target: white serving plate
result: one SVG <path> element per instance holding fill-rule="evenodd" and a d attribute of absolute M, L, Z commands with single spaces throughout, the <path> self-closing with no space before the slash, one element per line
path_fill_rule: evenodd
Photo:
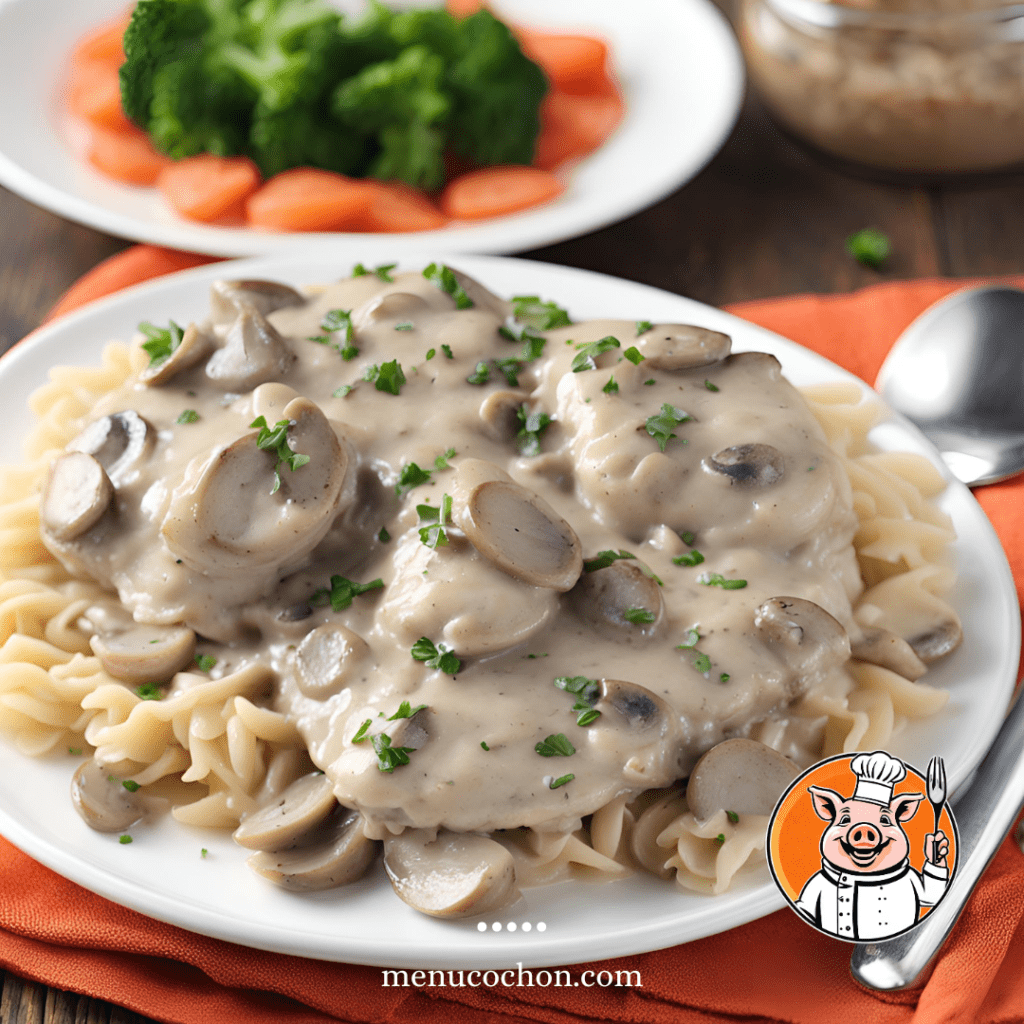
<path fill-rule="evenodd" d="M 418 252 L 443 251 L 507 253 L 521 251 L 590 232 L 634 213 L 664 197 L 695 176 L 725 141 L 739 112 L 744 80 L 742 59 L 727 21 L 708 0 L 648 0 L 631 4 L 615 0 L 580 0 L 558 3 L 547 0 L 497 0 L 495 13 L 533 28 L 596 34 L 608 40 L 626 104 L 626 119 L 608 143 L 565 174 L 568 190 L 557 200 L 539 208 L 483 222 L 429 232 L 397 234 L 285 233 L 208 226 L 178 218 L 163 202 L 156 189 L 121 184 L 100 174 L 84 160 L 85 132 L 67 116 L 61 97 L 67 55 L 82 34 L 125 9 L 123 0 L 0 0 L 0 184 L 53 212 L 111 234 L 165 246 L 223 256 L 238 256 L 300 251 L 328 241 L 355 258 L 377 260 Z"/>
<path fill-rule="evenodd" d="M 227 836 L 188 828 L 169 819 L 133 829 L 131 846 L 90 830 L 71 808 L 67 784 L 78 759 L 64 755 L 33 761 L 0 741 L 0 832 L 30 855 L 88 889 L 158 919 L 236 943 L 315 958 L 409 968 L 505 968 L 576 963 L 651 950 L 718 933 L 781 908 L 786 904 L 765 870 L 717 898 L 687 893 L 649 876 L 603 885 L 568 883 L 525 891 L 524 899 L 478 929 L 478 920 L 444 922 L 420 915 L 398 900 L 380 869 L 353 886 L 323 894 L 291 895 L 252 875 L 243 863 L 247 854 Z M 945 758 L 951 791 L 955 791 L 983 755 L 1000 724 L 1014 684 L 1021 638 L 1013 579 L 995 532 L 968 490 L 952 479 L 923 435 L 905 421 L 893 417 L 877 432 L 880 447 L 916 451 L 929 457 L 951 482 L 939 501 L 954 520 L 959 538 L 952 549 L 960 576 L 951 598 L 963 618 L 965 641 L 959 650 L 929 673 L 928 682 L 949 689 L 952 698 L 940 714 L 911 725 L 890 744 L 894 753 L 920 768 L 936 753 Z M 298 285 L 331 280 L 348 273 L 351 265 L 331 251 L 299 257 L 278 256 L 199 268 L 134 287 L 93 304 L 37 332 L 0 360 L 6 451 L 16 451 L 26 431 L 25 396 L 42 383 L 53 364 L 95 364 L 107 340 L 130 337 L 140 320 L 189 322 L 207 315 L 209 283 L 220 277 L 265 277 Z M 569 268 L 504 258 L 440 256 L 500 294 L 538 294 L 567 306 L 574 318 L 607 317 L 695 323 L 732 334 L 735 350 L 758 349 L 776 354 L 790 380 L 799 385 L 839 381 L 862 382 L 811 351 L 724 312 L 669 293 L 627 281 Z M 418 269 L 422 262 L 405 260 L 401 269 Z"/>

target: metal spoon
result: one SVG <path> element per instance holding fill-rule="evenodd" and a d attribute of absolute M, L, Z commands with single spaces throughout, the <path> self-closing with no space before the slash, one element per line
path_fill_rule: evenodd
<path fill-rule="evenodd" d="M 959 291 L 925 311 L 900 336 L 879 372 L 876 387 L 888 403 L 915 423 L 937 447 L 953 475 L 969 486 L 995 482 L 1024 471 L 1024 291 L 1006 286 L 987 286 Z"/>

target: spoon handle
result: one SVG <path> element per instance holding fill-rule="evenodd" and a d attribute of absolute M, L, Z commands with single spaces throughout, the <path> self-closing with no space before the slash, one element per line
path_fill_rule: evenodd
<path fill-rule="evenodd" d="M 851 956 L 851 973 L 856 981 L 874 990 L 889 991 L 910 988 L 930 974 L 934 958 L 948 936 L 979 879 L 1011 827 L 1024 801 L 1024 700 L 1016 699 L 993 743 L 969 785 L 954 803 L 959 836 L 956 871 L 944 897 L 927 915 L 921 924 L 902 935 L 889 940 L 859 945 Z"/>

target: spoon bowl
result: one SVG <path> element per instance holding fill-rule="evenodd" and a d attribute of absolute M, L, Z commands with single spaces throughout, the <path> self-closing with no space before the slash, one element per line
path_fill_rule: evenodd
<path fill-rule="evenodd" d="M 891 350 L 877 377 L 876 388 L 888 403 L 915 423 L 933 441 L 952 474 L 970 487 L 1003 480 L 1024 470 L 1024 291 L 1006 286 L 988 286 L 961 290 L 930 307 L 905 330 Z"/>

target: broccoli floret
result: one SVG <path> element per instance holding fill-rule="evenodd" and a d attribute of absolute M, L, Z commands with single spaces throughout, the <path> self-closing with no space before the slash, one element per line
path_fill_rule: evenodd
<path fill-rule="evenodd" d="M 460 22 L 461 54 L 449 67 L 446 80 L 453 94 L 454 106 L 451 127 L 453 147 L 457 153 L 481 164 L 529 164 L 533 158 L 536 139 L 540 129 L 538 109 L 549 85 L 541 69 L 523 54 L 507 26 L 484 9 Z"/>

